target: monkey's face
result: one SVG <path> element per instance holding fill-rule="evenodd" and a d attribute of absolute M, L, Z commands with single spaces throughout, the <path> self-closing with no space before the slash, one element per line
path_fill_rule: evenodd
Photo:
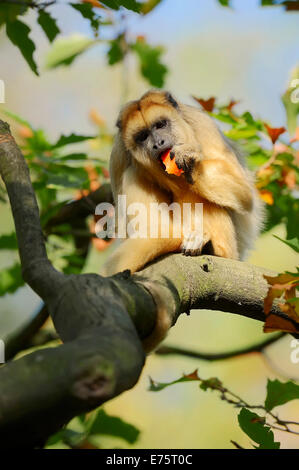
<path fill-rule="evenodd" d="M 136 161 L 147 167 L 160 165 L 160 160 L 161 156 L 165 151 L 169 150 L 175 145 L 184 142 L 187 130 L 185 122 L 180 114 L 179 105 L 169 93 L 164 92 L 150 91 L 139 100 L 128 104 L 121 113 L 118 123 L 123 141 L 126 148 Z"/>

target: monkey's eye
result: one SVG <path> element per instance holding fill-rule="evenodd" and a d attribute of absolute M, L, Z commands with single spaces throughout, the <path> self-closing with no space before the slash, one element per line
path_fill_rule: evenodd
<path fill-rule="evenodd" d="M 145 129 L 141 131 L 136 135 L 135 140 L 137 143 L 141 143 L 145 142 L 149 135 L 149 131 L 146 129 Z"/>
<path fill-rule="evenodd" d="M 154 128 L 155 127 L 157 129 L 165 128 L 167 125 L 167 120 L 165 119 L 163 119 L 159 121 L 155 124 Z"/>

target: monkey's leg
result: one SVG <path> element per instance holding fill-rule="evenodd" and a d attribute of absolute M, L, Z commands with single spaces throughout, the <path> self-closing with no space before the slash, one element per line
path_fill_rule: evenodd
<path fill-rule="evenodd" d="M 129 269 L 133 273 L 141 269 L 144 265 L 163 254 L 171 252 L 178 251 L 181 243 L 181 239 L 174 238 L 140 239 L 136 238 L 136 239 L 131 238 L 124 241 L 111 256 L 101 269 L 100 274 L 107 276 L 110 276 L 116 273 Z"/>
<path fill-rule="evenodd" d="M 238 247 L 237 246 L 237 240 L 234 225 L 231 218 L 225 209 L 215 205 L 207 204 L 204 207 L 204 218 L 203 222 L 204 226 L 204 231 L 207 237 L 211 241 L 214 255 L 226 258 L 235 259 L 239 259 Z"/>

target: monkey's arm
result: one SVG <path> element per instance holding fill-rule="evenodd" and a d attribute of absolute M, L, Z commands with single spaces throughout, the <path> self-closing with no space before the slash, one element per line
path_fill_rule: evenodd
<path fill-rule="evenodd" d="M 253 182 L 241 163 L 241 159 L 235 151 L 226 140 L 213 120 L 204 112 L 192 106 L 180 104 L 180 108 L 185 120 L 193 131 L 193 137 L 188 145 L 179 145 L 174 148 L 175 157 L 177 164 L 183 168 L 186 181 L 190 184 L 190 189 L 209 201 L 221 206 L 226 207 L 240 213 L 249 213 L 252 209 L 255 189 Z"/>
<path fill-rule="evenodd" d="M 241 166 L 235 156 L 224 156 L 220 158 L 209 158 L 205 159 L 200 149 L 182 145 L 173 149 L 177 166 L 183 169 L 185 173 L 180 177 L 184 177 L 190 186 L 190 189 L 209 201 L 223 207 L 226 207 L 240 213 L 250 212 L 253 205 L 253 186 L 246 172 Z"/>
<path fill-rule="evenodd" d="M 253 191 L 245 171 L 237 164 L 226 160 L 204 160 L 200 163 L 196 163 L 193 172 L 191 173 L 193 181 L 191 185 L 193 189 L 200 194 L 206 199 L 219 205 L 234 210 L 239 213 L 244 213 L 252 211 L 253 201 Z"/>

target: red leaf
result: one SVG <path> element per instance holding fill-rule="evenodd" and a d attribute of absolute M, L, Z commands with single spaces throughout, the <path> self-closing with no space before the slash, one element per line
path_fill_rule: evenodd
<path fill-rule="evenodd" d="M 275 143 L 281 134 L 282 134 L 287 130 L 283 127 L 277 128 L 272 128 L 265 123 L 264 124 L 264 125 L 270 138 L 271 138 L 272 143 L 275 144 Z"/>
<path fill-rule="evenodd" d="M 181 169 L 179 169 L 175 161 L 175 158 L 171 158 L 170 155 L 170 150 L 166 150 L 161 157 L 161 161 L 162 161 L 165 167 L 165 171 L 169 174 L 173 174 L 177 176 L 181 176 L 180 175 L 185 172 Z"/>
<path fill-rule="evenodd" d="M 195 369 L 194 372 L 191 373 L 186 375 L 187 374 L 183 374 L 184 379 L 185 378 L 188 378 L 190 380 L 199 380 L 198 371 L 198 369 Z"/>
<path fill-rule="evenodd" d="M 214 108 L 215 102 L 215 97 L 212 97 L 206 100 L 202 99 L 203 98 L 198 98 L 194 96 L 192 96 L 203 108 L 204 110 L 208 112 L 212 112 Z"/>

